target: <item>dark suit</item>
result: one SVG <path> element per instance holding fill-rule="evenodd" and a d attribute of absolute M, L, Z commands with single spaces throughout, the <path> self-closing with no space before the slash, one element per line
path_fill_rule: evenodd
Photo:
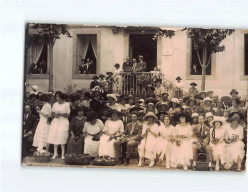
<path fill-rule="evenodd" d="M 138 145 L 141 139 L 142 127 L 142 125 L 138 120 L 133 127 L 133 123 L 129 123 L 127 124 L 124 132 L 125 136 L 126 137 L 122 140 L 123 141 L 119 140 L 114 143 L 115 150 L 116 152 L 116 156 L 120 157 L 123 156 L 128 159 L 130 158 L 132 149 L 133 147 Z M 121 150 L 121 146 L 122 148 L 122 153 Z"/>
<path fill-rule="evenodd" d="M 211 161 L 212 161 L 212 151 L 209 144 L 210 140 L 210 129 L 204 124 L 202 125 L 198 124 L 193 130 L 193 134 L 196 139 L 198 143 L 199 144 L 194 143 L 193 146 L 193 159 L 196 160 L 197 154 L 197 150 L 201 152 L 206 152 L 208 160 Z M 205 143 L 205 145 L 202 144 Z"/>
<path fill-rule="evenodd" d="M 82 74 L 91 74 L 95 73 L 93 72 L 94 70 L 93 65 L 88 65 L 87 67 L 87 63 L 82 69 Z"/>
<path fill-rule="evenodd" d="M 123 65 L 123 71 L 126 72 L 130 72 L 132 68 L 132 64 L 129 62 L 124 62 Z"/>
<path fill-rule="evenodd" d="M 201 74 L 200 70 L 196 70 L 196 71 L 192 69 L 191 71 L 191 75 L 201 75 Z"/>
<path fill-rule="evenodd" d="M 92 89 L 96 86 L 99 86 L 101 84 L 97 81 L 92 81 L 90 85 L 90 89 Z"/>
<path fill-rule="evenodd" d="M 23 125 L 23 138 L 22 149 L 22 153 L 23 157 L 26 157 L 28 154 L 28 150 L 32 147 L 33 139 L 34 134 L 38 123 L 37 117 L 34 115 L 30 113 L 26 119 L 26 117 L 24 114 Z"/>
<path fill-rule="evenodd" d="M 147 70 L 147 66 L 146 62 L 142 61 L 143 62 L 139 62 L 138 65 L 141 70 L 142 71 L 146 71 Z"/>

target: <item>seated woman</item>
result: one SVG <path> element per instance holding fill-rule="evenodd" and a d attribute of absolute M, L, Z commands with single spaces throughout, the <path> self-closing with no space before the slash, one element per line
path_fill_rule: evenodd
<path fill-rule="evenodd" d="M 172 117 L 176 114 L 180 112 L 180 104 L 178 99 L 176 98 L 172 98 L 170 102 L 170 106 L 169 113 L 170 117 Z"/>
<path fill-rule="evenodd" d="M 172 143 L 171 145 L 170 166 L 175 168 L 179 165 L 183 165 L 183 170 L 188 170 L 188 166 L 189 166 L 191 161 L 193 158 L 193 143 L 192 139 L 193 131 L 192 127 L 189 123 L 190 119 L 189 115 L 183 112 L 181 112 L 177 117 L 179 120 L 179 124 L 177 124 L 173 132 L 172 133 L 172 140 L 171 138 Z"/>
<path fill-rule="evenodd" d="M 148 158 L 150 161 L 150 162 L 149 166 L 151 167 L 155 165 L 156 151 L 156 144 L 158 133 L 158 126 L 155 122 L 157 119 L 156 115 L 152 112 L 149 112 L 144 116 L 144 120 L 148 121 L 144 123 L 143 126 L 141 135 L 142 139 L 142 140 L 139 146 L 138 145 L 139 161 L 138 166 L 142 166 L 144 158 Z"/>
<path fill-rule="evenodd" d="M 107 94 L 107 97 L 109 101 L 109 103 L 105 104 L 111 109 L 116 109 L 117 111 L 119 104 L 115 102 L 117 102 L 117 98 L 115 94 Z"/>
<path fill-rule="evenodd" d="M 84 115 L 84 110 L 82 107 L 78 107 L 76 111 L 75 110 L 76 115 L 72 119 L 69 126 L 69 130 L 71 137 L 70 135 L 69 141 L 67 147 L 67 152 L 68 154 L 73 153 L 83 153 L 83 149 L 84 141 L 83 137 L 82 130 L 84 127 L 84 123 L 85 125 L 86 118 Z"/>
<path fill-rule="evenodd" d="M 225 136 L 226 148 L 225 153 L 226 151 L 226 159 L 225 157 L 226 163 L 224 167 L 226 169 L 230 169 L 230 167 L 234 164 L 232 163 L 237 163 L 237 170 L 240 171 L 241 169 L 241 164 L 245 154 L 245 150 L 244 149 L 245 145 L 243 141 L 244 135 L 244 131 L 243 127 L 238 123 L 240 123 L 240 119 L 237 117 L 233 117 L 226 120 L 231 123 L 226 126 L 226 132 Z"/>
<path fill-rule="evenodd" d="M 160 126 L 158 128 L 159 137 L 157 139 L 157 154 L 160 155 L 160 162 L 164 160 L 164 156 L 166 159 L 166 168 L 170 168 L 170 144 L 172 132 L 174 131 L 174 127 L 170 124 L 171 119 L 170 119 L 169 115 L 165 115 L 164 118 L 164 123 L 161 122 Z"/>
<path fill-rule="evenodd" d="M 210 146 L 212 150 L 212 155 L 213 161 L 217 162 L 216 163 L 215 170 L 218 171 L 219 171 L 219 163 L 224 164 L 225 162 L 225 141 L 224 143 L 226 129 L 224 125 L 224 118 L 222 117 L 215 117 L 214 121 L 213 122 L 213 126 L 210 130 Z"/>
<path fill-rule="evenodd" d="M 217 100 L 216 107 L 213 107 L 213 111 L 212 109 L 213 112 L 213 115 L 216 116 L 224 116 L 224 111 L 222 102 L 219 98 L 219 100 Z"/>
<path fill-rule="evenodd" d="M 122 158 L 122 154 L 120 153 L 116 154 L 116 152 L 114 146 L 116 141 L 118 141 L 124 132 L 124 127 L 123 123 L 119 118 L 120 113 L 116 110 L 112 110 L 110 113 L 110 117 L 105 123 L 102 136 L 100 138 L 99 152 L 99 156 L 108 156 L 114 158 L 118 161 Z"/>
<path fill-rule="evenodd" d="M 100 142 L 100 137 L 102 134 L 102 133 L 104 126 L 103 122 L 101 120 L 97 119 L 98 114 L 94 111 L 90 111 L 91 112 L 88 112 L 86 122 L 83 129 L 83 133 L 85 138 L 84 145 L 84 154 L 88 154 L 92 157 L 97 157 L 98 155 L 99 146 Z"/>

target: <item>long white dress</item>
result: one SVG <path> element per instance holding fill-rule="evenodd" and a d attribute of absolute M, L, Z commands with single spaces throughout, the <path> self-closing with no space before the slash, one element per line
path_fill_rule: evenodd
<path fill-rule="evenodd" d="M 37 126 L 35 133 L 33 142 L 33 146 L 38 147 L 37 151 L 38 150 L 42 150 L 44 146 L 45 148 L 47 143 L 47 138 L 50 126 L 47 122 L 47 118 L 40 114 L 40 120 Z M 41 111 L 43 113 L 49 116 L 50 118 L 51 114 L 51 105 L 49 103 L 45 103 L 42 108 Z"/>
<path fill-rule="evenodd" d="M 157 146 L 156 141 L 157 143 L 157 137 L 156 137 L 149 132 L 148 132 L 142 140 L 138 148 L 139 157 L 144 158 L 144 157 L 149 159 L 153 160 L 156 158 Z M 155 122 L 153 125 L 148 125 L 147 122 L 145 122 L 142 129 L 142 135 L 145 133 L 148 128 L 156 135 L 158 135 L 158 126 Z"/>
<path fill-rule="evenodd" d="M 157 142 L 156 140 L 157 146 L 157 154 L 161 154 L 160 157 L 161 160 L 163 160 L 165 155 L 166 155 L 166 158 L 170 158 L 170 147 L 171 143 L 170 141 L 172 134 L 173 130 L 174 132 L 174 128 L 171 124 L 169 127 L 165 127 L 164 123 L 160 123 L 162 124 L 158 127 L 159 137 L 157 137 Z"/>
<path fill-rule="evenodd" d="M 92 125 L 88 122 L 85 123 L 84 127 L 83 132 L 87 133 L 87 134 L 84 140 L 84 154 L 89 154 L 89 155 L 94 157 L 98 156 L 98 153 L 100 141 L 94 141 L 92 140 L 93 136 L 99 133 L 104 130 L 104 125 L 102 121 L 98 119 L 97 118 L 97 122 L 93 125 Z"/>
<path fill-rule="evenodd" d="M 218 129 L 215 129 L 215 139 L 219 139 L 221 141 L 216 144 L 214 144 L 211 142 L 213 139 L 213 128 L 210 129 L 210 146 L 212 150 L 212 152 L 213 160 L 216 161 L 219 155 L 220 160 L 222 164 L 225 162 L 225 145 L 226 145 L 224 141 L 226 129 L 225 127 L 227 126 L 222 126 Z"/>
<path fill-rule="evenodd" d="M 68 139 L 69 133 L 69 122 L 68 118 L 62 117 L 58 117 L 60 118 L 55 118 L 52 120 L 49 132 L 47 141 L 48 143 L 57 145 L 62 144 L 66 144 Z M 68 102 L 63 102 L 65 103 L 60 104 L 57 102 L 53 104 L 52 111 L 53 112 L 57 114 L 58 113 L 63 113 L 70 114 L 70 106 Z"/>
<path fill-rule="evenodd" d="M 175 141 L 172 143 L 170 145 L 171 152 L 170 157 L 170 165 L 175 168 L 179 165 L 185 165 L 189 166 L 190 164 L 190 160 L 194 159 L 193 158 L 193 138 L 192 140 L 193 131 L 192 126 L 188 124 L 187 126 L 183 126 L 180 124 L 178 124 L 174 129 L 172 133 L 172 137 L 175 139 L 177 139 L 181 140 L 181 144 L 178 146 Z M 180 139 L 179 137 L 182 136 L 186 136 L 189 138 Z"/>
<path fill-rule="evenodd" d="M 103 134 L 100 138 L 99 152 L 99 156 L 108 156 L 114 158 L 115 158 L 114 142 L 117 140 L 113 139 L 110 142 L 109 140 L 110 136 Z M 116 134 L 123 133 L 124 131 L 124 125 L 122 121 L 121 120 L 113 121 L 109 119 L 105 122 L 105 125 L 103 131 L 105 132 L 107 131 L 111 134 Z"/>
<path fill-rule="evenodd" d="M 243 141 L 242 141 L 244 133 L 243 128 L 240 124 L 235 130 L 231 128 L 231 125 L 227 125 L 226 128 L 225 140 L 231 139 L 236 136 L 240 137 L 239 138 L 239 140 L 235 142 L 229 143 L 231 144 L 226 144 L 225 152 L 225 159 L 226 163 L 225 168 L 228 169 L 234 164 L 232 163 L 237 163 L 238 156 L 241 160 L 241 163 L 243 159 L 245 154 L 245 150 L 244 149 L 245 145 Z"/>

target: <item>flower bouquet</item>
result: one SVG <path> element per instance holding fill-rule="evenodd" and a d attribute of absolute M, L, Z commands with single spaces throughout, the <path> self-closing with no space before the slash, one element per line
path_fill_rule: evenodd
<path fill-rule="evenodd" d="M 51 159 L 53 155 L 51 154 L 53 153 L 47 152 L 44 150 L 39 150 L 41 151 L 36 151 L 33 153 L 34 159 L 36 162 L 45 163 L 49 162 Z"/>
<path fill-rule="evenodd" d="M 71 153 L 73 154 L 66 154 L 65 157 L 65 164 L 72 165 L 89 165 L 91 160 L 91 158 L 89 154 Z"/>

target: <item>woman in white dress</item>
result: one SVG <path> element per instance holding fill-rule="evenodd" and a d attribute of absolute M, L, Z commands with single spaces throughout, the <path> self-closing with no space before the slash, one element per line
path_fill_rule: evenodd
<path fill-rule="evenodd" d="M 35 133 L 34 137 L 33 146 L 38 147 L 37 150 L 39 151 L 43 150 L 44 147 L 46 147 L 46 149 L 47 153 L 49 149 L 49 145 L 47 142 L 47 138 L 49 130 L 50 125 L 48 122 L 48 118 L 51 117 L 51 105 L 49 104 L 49 100 L 47 95 L 46 94 L 42 94 L 40 98 L 40 102 L 41 100 L 43 104 L 41 111 L 39 107 L 37 107 L 37 112 L 39 113 L 40 119 L 37 127 Z"/>
<path fill-rule="evenodd" d="M 104 125 L 102 121 L 98 119 L 97 118 L 98 114 L 96 112 L 92 111 L 89 111 L 87 115 L 87 121 L 84 126 L 83 132 L 85 137 L 84 144 L 84 154 L 88 154 L 93 157 L 97 157 L 98 155 L 99 146 L 100 142 L 100 137 L 104 128 Z"/>
<path fill-rule="evenodd" d="M 124 126 L 123 122 L 119 119 L 119 115 L 120 113 L 116 110 L 112 110 L 110 113 L 110 117 L 105 123 L 102 136 L 100 137 L 99 154 L 100 158 L 102 156 L 107 156 L 118 159 L 119 161 L 119 157 L 116 157 L 115 153 L 114 144 L 117 140 L 119 140 L 122 135 L 124 132 Z"/>
<path fill-rule="evenodd" d="M 230 169 L 230 167 L 234 164 L 232 163 L 237 163 L 237 170 L 240 171 L 241 169 L 241 164 L 245 154 L 245 150 L 244 149 L 245 145 L 243 141 L 244 135 L 244 131 L 243 127 L 238 123 L 240 123 L 240 119 L 238 117 L 235 117 L 227 119 L 228 122 L 232 122 L 230 124 L 226 125 L 226 132 L 225 136 L 226 148 L 226 159 L 225 157 L 226 163 L 224 167 L 226 169 Z"/>
<path fill-rule="evenodd" d="M 170 148 L 172 132 L 174 131 L 174 127 L 171 125 L 170 124 L 171 119 L 170 119 L 169 115 L 165 115 L 164 118 L 164 123 L 161 122 L 160 126 L 158 128 L 159 136 L 157 139 L 157 154 L 160 155 L 160 161 L 163 161 L 165 156 L 166 162 L 166 168 L 170 168 Z"/>
<path fill-rule="evenodd" d="M 151 167 L 155 165 L 156 153 L 157 148 L 156 143 L 158 135 L 158 126 L 155 122 L 157 119 L 156 115 L 152 112 L 148 112 L 144 117 L 145 122 L 146 121 L 143 125 L 141 137 L 142 137 L 142 140 L 139 146 L 138 145 L 139 160 L 138 167 L 142 166 L 144 158 L 148 158 L 150 161 L 149 167 Z"/>
<path fill-rule="evenodd" d="M 225 162 L 225 144 L 226 146 L 224 139 L 225 139 L 225 135 L 226 129 L 224 124 L 225 120 L 225 118 L 216 116 L 214 119 L 213 123 L 213 127 L 210 130 L 210 146 L 212 150 L 213 161 L 217 162 L 216 163 L 215 170 L 218 171 L 219 171 L 219 163 L 224 164 Z"/>
<path fill-rule="evenodd" d="M 56 94 L 56 98 L 57 102 L 53 104 L 52 111 L 53 120 L 52 120 L 48 136 L 47 142 L 50 144 L 54 144 L 54 154 L 52 158 L 53 159 L 57 158 L 58 156 L 57 149 L 58 151 L 58 145 L 61 145 L 62 152 L 61 159 L 64 159 L 65 149 L 65 145 L 67 142 L 69 134 L 69 122 L 68 118 L 70 114 L 70 105 L 69 103 L 65 101 L 67 97 L 66 94 L 65 94 L 61 92 L 57 92 Z"/>
<path fill-rule="evenodd" d="M 176 116 L 179 118 L 180 123 L 175 127 L 174 131 L 172 131 L 172 137 L 171 141 L 172 141 L 171 145 L 170 166 L 174 168 L 175 168 L 179 165 L 183 165 L 183 170 L 188 170 L 188 166 L 190 166 L 190 163 L 193 158 L 193 138 L 192 140 L 193 131 L 192 127 L 189 122 L 190 120 L 190 116 L 183 112 Z"/>

